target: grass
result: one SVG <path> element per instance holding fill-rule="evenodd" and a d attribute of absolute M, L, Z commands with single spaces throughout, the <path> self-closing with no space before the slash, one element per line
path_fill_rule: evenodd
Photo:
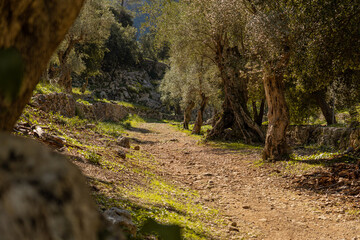
<path fill-rule="evenodd" d="M 234 142 L 228 141 L 208 141 L 207 143 L 212 146 L 215 147 L 224 149 L 235 150 L 243 150 L 247 149 L 254 150 L 262 150 L 263 148 L 263 146 L 257 145 L 252 145 L 243 143 L 239 141 Z"/>
<path fill-rule="evenodd" d="M 81 103 L 85 105 L 91 105 L 91 103 L 83 99 L 80 98 L 76 100 L 76 102 Z"/>
<path fill-rule="evenodd" d="M 33 94 L 48 94 L 56 92 L 57 93 L 63 92 L 63 90 L 58 86 L 53 84 L 49 84 L 41 82 L 36 86 L 36 87 Z"/>
<path fill-rule="evenodd" d="M 73 93 L 77 95 L 91 95 L 92 93 L 92 91 L 91 91 L 87 89 L 86 89 L 84 93 L 81 93 L 81 88 L 77 87 L 73 87 L 72 90 Z"/>

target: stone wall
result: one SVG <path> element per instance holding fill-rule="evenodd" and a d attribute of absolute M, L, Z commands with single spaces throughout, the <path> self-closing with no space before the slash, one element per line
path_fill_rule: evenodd
<path fill-rule="evenodd" d="M 329 127 L 315 125 L 313 126 L 290 126 L 288 129 L 287 135 L 289 143 L 293 146 L 300 145 L 310 145 L 325 146 L 332 147 L 336 149 L 345 149 L 349 147 L 355 148 L 360 147 L 360 128 Z"/>
<path fill-rule="evenodd" d="M 145 108 L 127 107 L 116 103 L 106 102 L 96 102 L 93 104 L 86 104 L 76 101 L 72 95 L 63 93 L 53 93 L 49 94 L 41 94 L 35 95 L 32 99 L 31 105 L 40 109 L 46 112 L 50 112 L 59 113 L 67 117 L 71 117 L 78 116 L 86 119 L 98 121 L 112 121 L 117 122 L 122 120 L 130 114 L 136 114 L 143 118 L 153 119 L 160 120 L 164 119 L 173 120 L 178 120 L 179 116 L 175 116 L 167 114 L 162 113 L 156 110 Z"/>
<path fill-rule="evenodd" d="M 135 69 L 123 69 L 119 67 L 110 73 L 104 71 L 100 76 L 89 78 L 89 83 L 88 88 L 93 91 L 94 95 L 98 98 L 118 101 L 135 102 L 147 107 L 164 112 L 165 110 L 161 101 L 161 96 L 158 90 L 159 85 L 167 67 L 167 65 L 162 63 L 147 60 L 142 63 L 141 68 Z M 79 87 L 83 85 L 83 80 L 74 76 L 73 85 Z"/>

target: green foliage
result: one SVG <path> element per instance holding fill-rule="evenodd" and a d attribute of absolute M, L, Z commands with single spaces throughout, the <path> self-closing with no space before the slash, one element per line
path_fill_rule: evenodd
<path fill-rule="evenodd" d="M 21 86 L 23 78 L 24 67 L 24 62 L 21 55 L 18 50 L 11 48 L 7 49 L 0 49 L 0 93 L 4 99 L 6 103 L 10 104 L 16 98 L 19 93 Z"/>
<path fill-rule="evenodd" d="M 127 28 L 117 24 L 113 24 L 111 27 L 111 32 L 110 36 L 107 40 L 105 46 L 109 50 L 105 55 L 103 63 L 103 69 L 110 72 L 110 71 L 118 66 L 133 66 L 137 64 L 139 60 L 139 53 L 138 46 L 136 40 L 136 28 L 128 26 Z"/>
<path fill-rule="evenodd" d="M 84 153 L 85 155 L 84 157 L 88 160 L 93 164 L 98 165 L 100 164 L 101 157 L 93 151 L 87 151 Z"/>

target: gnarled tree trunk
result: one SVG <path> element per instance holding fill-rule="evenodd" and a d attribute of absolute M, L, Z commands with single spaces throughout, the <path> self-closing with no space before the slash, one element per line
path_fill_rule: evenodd
<path fill-rule="evenodd" d="M 201 95 L 201 102 L 200 107 L 197 113 L 197 118 L 196 118 L 194 127 L 192 131 L 192 134 L 200 134 L 201 129 L 203 122 L 203 114 L 206 107 L 208 101 L 208 97 L 203 93 Z"/>
<path fill-rule="evenodd" d="M 220 73 L 224 88 L 224 96 L 223 111 L 222 115 L 206 138 L 211 139 L 223 138 L 228 139 L 239 139 L 244 141 L 247 143 L 264 142 L 264 135 L 259 126 L 253 121 L 247 108 L 247 80 L 239 78 L 239 71 L 236 65 L 236 59 L 242 58 L 236 47 L 232 48 L 224 49 L 223 45 L 219 44 L 219 49 L 217 55 L 217 65 Z M 231 128 L 231 131 L 225 132 L 225 130 Z"/>
<path fill-rule="evenodd" d="M 325 88 L 324 90 L 320 90 L 312 93 L 312 95 L 316 101 L 316 102 L 320 108 L 325 119 L 328 125 L 336 124 L 337 122 L 334 113 L 334 111 L 326 101 L 326 97 L 325 96 L 326 92 Z"/>
<path fill-rule="evenodd" d="M 184 118 L 183 125 L 184 129 L 189 129 L 189 123 L 191 119 L 191 114 L 193 107 L 194 109 L 195 103 L 192 101 L 190 101 L 187 105 L 184 111 Z"/>
<path fill-rule="evenodd" d="M 77 16 L 84 1 L 85 0 L 54 0 L 50 1 L 44 0 L 2 0 L 0 3 L 0 48 L 16 48 L 21 54 L 23 58 L 25 66 L 24 76 L 18 98 L 10 104 L 5 104 L 4 97 L 0 95 L 0 130 L 11 131 L 15 123 L 21 114 L 25 106 L 29 101 L 33 91 L 40 79 L 41 75 L 45 69 L 51 56 L 65 36 Z"/>
<path fill-rule="evenodd" d="M 252 103 L 253 107 L 254 119 L 255 123 L 259 126 L 263 125 L 262 124 L 263 117 L 265 108 L 265 99 L 262 99 L 260 106 L 259 113 L 257 109 L 256 103 L 254 100 Z"/>
<path fill-rule="evenodd" d="M 269 123 L 266 137 L 265 146 L 263 153 L 263 159 L 269 161 L 274 161 L 286 159 L 289 157 L 289 148 L 287 142 L 286 135 L 286 131 L 289 124 L 289 114 L 287 105 L 285 100 L 283 78 L 282 73 L 274 70 L 269 67 L 265 67 L 264 77 L 263 78 L 264 86 L 268 107 L 268 117 Z"/>

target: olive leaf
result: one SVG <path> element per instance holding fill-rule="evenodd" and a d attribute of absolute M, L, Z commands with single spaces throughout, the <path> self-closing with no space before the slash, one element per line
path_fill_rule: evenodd
<path fill-rule="evenodd" d="M 22 82 L 24 70 L 24 64 L 23 60 L 19 51 L 13 48 L 9 48 L 7 49 L 0 49 L 0 95 L 4 98 L 5 102 L 9 104 L 18 96 Z"/>

